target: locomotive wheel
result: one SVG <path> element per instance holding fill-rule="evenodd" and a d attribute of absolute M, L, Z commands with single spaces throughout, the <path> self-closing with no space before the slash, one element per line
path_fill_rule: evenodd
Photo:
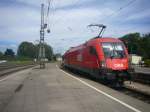
<path fill-rule="evenodd" d="M 115 81 L 114 86 L 116 88 L 122 88 L 124 83 L 124 80 L 123 79 L 119 79 Z"/>

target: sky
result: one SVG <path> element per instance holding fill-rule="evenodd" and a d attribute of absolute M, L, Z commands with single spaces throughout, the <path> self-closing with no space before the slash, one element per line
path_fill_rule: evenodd
<path fill-rule="evenodd" d="M 128 33 L 139 32 L 142 34 L 150 32 L 150 0 L 52 0 L 50 9 L 49 18 L 44 20 L 48 22 L 51 32 L 52 33 L 45 35 L 45 42 L 53 47 L 55 53 L 63 53 L 72 46 L 76 46 L 83 43 L 93 37 L 97 36 L 98 32 L 98 28 L 88 28 L 87 25 L 92 24 L 103 24 L 107 26 L 106 30 L 103 36 L 106 37 L 112 37 L 117 38 L 122 36 Z M 4 52 L 8 48 L 12 48 L 16 52 L 19 44 L 23 41 L 29 41 L 37 44 L 40 37 L 39 30 L 40 32 L 40 13 L 41 3 L 45 3 L 45 14 L 47 10 L 48 0 L 0 0 L 0 51 Z"/>

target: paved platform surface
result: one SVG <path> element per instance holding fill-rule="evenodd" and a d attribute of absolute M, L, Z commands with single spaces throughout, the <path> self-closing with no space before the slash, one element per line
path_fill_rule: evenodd
<path fill-rule="evenodd" d="M 57 67 L 55 63 L 47 65 L 46 69 L 42 70 L 37 68 L 25 70 L 12 75 L 3 79 L 0 79 L 0 112 L 150 112 L 150 104 L 145 103 L 141 101 L 114 90 L 99 83 L 86 78 L 77 76 L 71 75 L 62 71 Z"/>
<path fill-rule="evenodd" d="M 142 67 L 134 66 L 135 72 L 137 73 L 141 73 L 145 74 L 150 75 L 150 68 L 146 67 Z"/>

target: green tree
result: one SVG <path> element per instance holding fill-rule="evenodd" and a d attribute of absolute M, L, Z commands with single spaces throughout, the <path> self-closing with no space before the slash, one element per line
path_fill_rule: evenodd
<path fill-rule="evenodd" d="M 6 56 L 10 57 L 14 57 L 15 55 L 14 51 L 11 49 L 6 49 L 5 53 L 3 54 Z"/>
<path fill-rule="evenodd" d="M 36 48 L 34 44 L 30 42 L 23 42 L 19 45 L 17 53 L 17 55 L 20 57 L 35 58 L 36 58 Z"/>
<path fill-rule="evenodd" d="M 149 53 L 150 45 L 150 33 L 145 34 L 142 36 L 141 37 L 140 33 L 132 33 L 128 34 L 120 38 L 125 44 L 128 49 L 129 53 L 132 54 L 137 54 L 143 56 L 145 58 L 149 58 L 150 60 L 150 51 Z"/>
<path fill-rule="evenodd" d="M 141 40 L 140 33 L 131 33 L 126 35 L 122 37 L 121 38 L 121 39 L 125 44 L 128 49 L 128 52 L 131 54 L 138 54 L 139 52 L 138 53 L 139 41 Z"/>
<path fill-rule="evenodd" d="M 56 53 L 54 56 L 55 61 L 57 57 L 58 59 L 60 57 L 61 58 L 62 57 L 61 53 Z"/>
<path fill-rule="evenodd" d="M 3 54 L 0 50 L 0 59 L 3 59 Z"/>
<path fill-rule="evenodd" d="M 53 50 L 51 46 L 47 44 L 45 44 L 45 53 L 46 57 L 48 60 L 52 60 L 53 58 Z"/>
<path fill-rule="evenodd" d="M 145 58 L 149 58 L 150 60 L 150 33 L 146 34 L 145 33 L 142 37 L 140 44 L 140 48 L 144 51 L 143 52 Z"/>
<path fill-rule="evenodd" d="M 50 45 L 46 44 L 44 44 L 45 50 L 45 56 L 48 60 L 52 60 L 53 58 L 53 49 Z M 38 58 L 39 48 L 39 44 L 37 44 L 36 47 L 36 55 Z"/>

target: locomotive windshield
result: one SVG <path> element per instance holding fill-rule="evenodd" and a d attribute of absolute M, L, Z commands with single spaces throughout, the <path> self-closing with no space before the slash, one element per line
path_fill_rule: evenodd
<path fill-rule="evenodd" d="M 105 57 L 110 58 L 124 58 L 126 56 L 125 53 L 124 45 L 121 43 L 102 43 L 102 46 Z"/>

